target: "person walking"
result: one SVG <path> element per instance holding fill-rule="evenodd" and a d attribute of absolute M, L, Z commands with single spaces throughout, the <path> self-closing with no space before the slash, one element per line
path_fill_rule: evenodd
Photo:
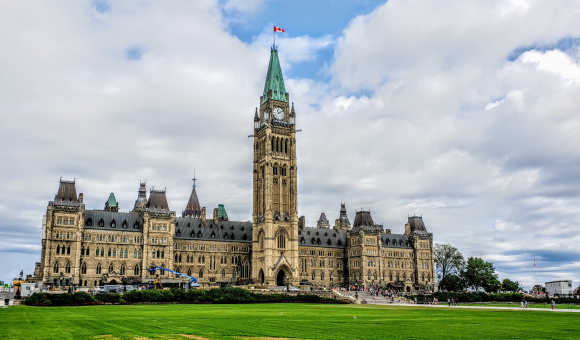
<path fill-rule="evenodd" d="M 555 306 L 555 302 L 553 298 L 551 301 L 551 309 L 554 310 Z"/>
<path fill-rule="evenodd" d="M 448 297 L 447 302 L 448 302 L 448 306 L 451 306 L 451 301 Z"/>
<path fill-rule="evenodd" d="M 414 300 L 415 304 L 414 302 L 415 306 L 417 303 L 417 297 L 415 297 Z"/>

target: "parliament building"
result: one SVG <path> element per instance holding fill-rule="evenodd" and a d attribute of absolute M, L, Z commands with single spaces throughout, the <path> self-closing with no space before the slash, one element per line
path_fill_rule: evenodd
<path fill-rule="evenodd" d="M 224 206 L 220 204 L 208 215 L 205 207 L 201 207 L 195 184 L 186 207 L 178 217 L 170 208 L 164 190 L 147 190 L 145 183 L 141 182 L 133 209 L 122 213 L 112 192 L 101 209 L 86 210 L 82 193 L 77 194 L 76 182 L 61 180 L 55 199 L 49 202 L 43 221 L 41 262 L 36 263 L 34 279 L 50 286 L 78 286 L 87 287 L 119 283 L 148 283 L 159 277 L 162 283 L 186 282 L 180 277 L 160 269 L 152 274 L 147 268 L 158 266 L 196 277 L 203 287 L 226 283 L 261 287 L 290 285 L 300 287 L 380 286 L 402 291 L 434 289 L 433 235 L 426 230 L 421 216 L 411 216 L 401 228 L 402 233 L 396 234 L 373 221 L 370 211 L 356 211 L 353 223 L 348 219 L 346 205 L 342 203 L 333 227 L 323 212 L 315 227 L 307 227 L 303 216 L 299 218 L 297 200 L 296 112 L 285 87 L 276 48 L 272 48 L 264 89 L 254 116 L 253 195 L 253 220 L 245 222 L 230 221 Z"/>

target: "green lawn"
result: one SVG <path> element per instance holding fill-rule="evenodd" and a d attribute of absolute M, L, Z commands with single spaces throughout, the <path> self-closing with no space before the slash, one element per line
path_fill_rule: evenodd
<path fill-rule="evenodd" d="M 19 306 L 0 309 L 0 339 L 188 339 L 180 334 L 213 339 L 240 339 L 273 337 L 307 339 L 378 339 L 399 338 L 410 339 L 433 338 L 456 339 L 580 339 L 580 313 L 570 313 L 467 309 L 357 305 L 302 304 L 200 305 L 168 305 L 108 305 L 77 307 L 33 307 Z"/>
<path fill-rule="evenodd" d="M 515 303 L 459 303 L 460 306 L 474 306 L 491 308 L 496 307 L 504 307 L 517 308 L 521 308 L 520 301 Z M 551 309 L 551 304 L 533 303 L 527 303 L 527 309 Z M 580 305 L 572 304 L 556 304 L 555 309 L 569 309 L 580 310 Z M 440 305 L 448 306 L 446 302 L 444 303 L 440 302 Z"/>

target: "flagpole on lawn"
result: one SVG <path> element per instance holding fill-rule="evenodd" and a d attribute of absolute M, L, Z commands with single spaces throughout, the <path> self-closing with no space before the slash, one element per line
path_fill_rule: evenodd
<path fill-rule="evenodd" d="M 534 260 L 534 264 L 536 277 L 536 285 L 538 285 L 537 272 L 537 267 L 535 262 L 535 258 Z"/>

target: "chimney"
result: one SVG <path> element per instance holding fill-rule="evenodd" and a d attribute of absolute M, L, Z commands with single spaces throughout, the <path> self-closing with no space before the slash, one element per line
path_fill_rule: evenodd
<path fill-rule="evenodd" d="M 213 216 L 213 220 L 216 225 L 218 222 L 218 208 L 215 208 L 214 211 Z"/>
<path fill-rule="evenodd" d="M 205 226 L 206 220 L 206 207 L 202 207 L 201 216 L 201 220 L 202 224 L 204 224 Z"/>
<path fill-rule="evenodd" d="M 80 193 L 78 197 L 78 199 L 79 203 L 83 203 L 83 193 Z"/>

